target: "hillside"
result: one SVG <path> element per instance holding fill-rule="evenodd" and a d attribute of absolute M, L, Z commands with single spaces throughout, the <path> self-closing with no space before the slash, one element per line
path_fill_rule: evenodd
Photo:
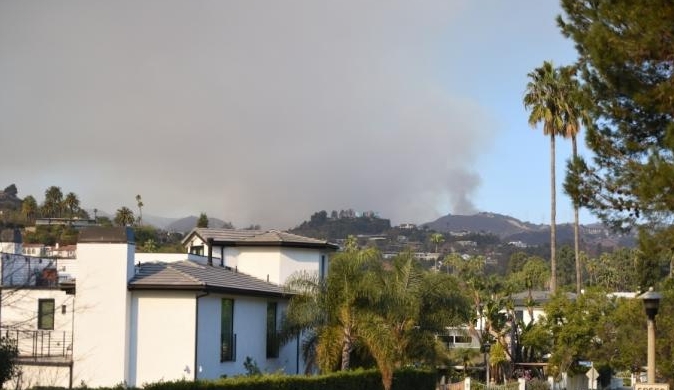
<path fill-rule="evenodd" d="M 424 227 L 440 232 L 459 232 L 463 231 L 476 232 L 486 232 L 494 234 L 502 238 L 519 233 L 528 232 L 540 232 L 546 229 L 547 225 L 535 225 L 528 222 L 524 222 L 512 217 L 494 213 L 482 212 L 472 215 L 455 215 L 449 214 L 434 221 L 423 224 Z"/>

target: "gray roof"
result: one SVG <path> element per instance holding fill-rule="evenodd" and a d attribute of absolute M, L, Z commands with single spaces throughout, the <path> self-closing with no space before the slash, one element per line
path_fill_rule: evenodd
<path fill-rule="evenodd" d="M 304 247 L 323 248 L 337 250 L 338 246 L 325 240 L 321 240 L 298 235 L 282 231 L 274 230 L 264 231 L 256 230 L 219 229 L 209 228 L 195 228 L 183 239 L 183 244 L 187 242 L 193 235 L 198 235 L 202 240 L 207 241 L 212 240 L 215 245 L 248 246 L 277 246 Z"/>
<path fill-rule="evenodd" d="M 137 273 L 130 281 L 128 287 L 133 290 L 145 289 L 156 290 L 193 290 L 261 296 L 280 296 L 287 295 L 282 287 L 224 267 L 204 265 L 191 261 L 181 261 L 170 263 L 147 263 L 141 264 Z"/>

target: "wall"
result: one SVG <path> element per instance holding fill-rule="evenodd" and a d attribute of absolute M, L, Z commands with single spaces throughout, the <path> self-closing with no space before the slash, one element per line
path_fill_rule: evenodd
<path fill-rule="evenodd" d="M 280 283 L 285 283 L 288 277 L 299 271 L 318 272 L 321 259 L 321 255 L 320 251 L 316 249 L 300 248 L 281 248 L 281 257 L 279 273 L 280 273 L 279 277 Z"/>
<path fill-rule="evenodd" d="M 194 292 L 166 291 L 131 291 L 129 362 L 127 384 L 131 386 L 141 386 L 145 383 L 155 382 L 159 380 L 167 381 L 185 379 L 191 381 L 194 377 L 194 355 L 195 313 L 196 309 Z M 213 339 L 211 334 L 211 344 Z"/>
<path fill-rule="evenodd" d="M 75 306 L 76 314 L 74 325 L 74 383 L 85 384 L 90 387 L 112 386 L 125 382 L 128 355 L 129 315 L 130 301 L 127 292 L 127 282 L 133 274 L 134 245 L 123 243 L 78 243 L 78 269 Z"/>
<path fill-rule="evenodd" d="M 280 276 L 280 272 L 281 252 L 279 247 L 227 247 L 225 250 L 225 265 L 236 269 L 240 272 L 253 276 L 265 281 L 276 284 L 282 283 Z"/>

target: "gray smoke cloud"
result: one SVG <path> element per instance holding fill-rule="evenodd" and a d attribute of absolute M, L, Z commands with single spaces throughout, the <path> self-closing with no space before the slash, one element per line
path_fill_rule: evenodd
<path fill-rule="evenodd" d="M 470 213 L 477 211 L 470 199 L 480 185 L 480 175 L 472 167 L 489 146 L 495 122 L 474 100 L 451 93 L 442 75 L 452 72 L 443 33 L 461 14 L 460 5 L 444 1 L 353 1 L 341 2 L 291 1 L 246 1 L 140 1 L 43 3 L 3 2 L 0 6 L 0 120 L 3 159 L 0 175 L 7 184 L 16 183 L 22 197 L 32 193 L 39 201 L 50 184 L 78 193 L 84 206 L 112 212 L 123 205 L 135 208 L 134 196 L 141 193 L 147 215 L 182 216 L 201 212 L 242 225 L 259 223 L 266 227 L 290 228 L 320 209 L 374 210 L 395 222 L 427 222 L 443 212 Z"/>

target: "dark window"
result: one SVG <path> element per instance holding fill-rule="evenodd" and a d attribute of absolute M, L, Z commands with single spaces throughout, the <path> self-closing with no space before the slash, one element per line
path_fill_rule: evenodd
<path fill-rule="evenodd" d="M 279 358 L 279 342 L 277 328 L 277 302 L 268 302 L 267 307 L 267 316 L 266 323 L 267 329 L 266 352 L 266 358 Z"/>
<path fill-rule="evenodd" d="M 235 351 L 236 337 L 233 331 L 233 309 L 234 301 L 231 299 L 222 299 L 221 306 L 221 362 L 228 361 L 235 361 Z"/>
<path fill-rule="evenodd" d="M 517 321 L 523 321 L 524 314 L 523 310 L 516 310 L 515 312 L 515 316 Z"/>
<path fill-rule="evenodd" d="M 454 342 L 458 344 L 468 344 L 472 342 L 472 338 L 470 336 L 462 335 L 455 335 L 455 340 Z"/>
<path fill-rule="evenodd" d="M 38 329 L 45 330 L 54 330 L 55 303 L 55 299 L 38 299 Z"/>
<path fill-rule="evenodd" d="M 204 252 L 204 246 L 202 245 L 198 245 L 200 246 L 190 246 L 190 254 L 198 255 L 199 256 L 203 256 Z"/>

